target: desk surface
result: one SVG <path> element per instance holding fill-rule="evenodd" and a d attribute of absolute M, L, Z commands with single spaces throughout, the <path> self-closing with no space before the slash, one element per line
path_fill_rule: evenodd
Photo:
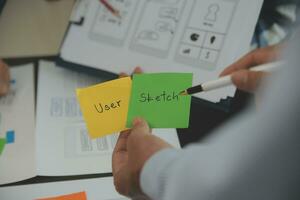
<path fill-rule="evenodd" d="M 71 13 L 74 2 L 74 0 L 51 1 L 41 0 L 8 0 L 2 12 L 0 19 L 0 58 L 38 56 L 53 55 L 58 54 L 61 43 L 69 22 L 69 17 Z"/>

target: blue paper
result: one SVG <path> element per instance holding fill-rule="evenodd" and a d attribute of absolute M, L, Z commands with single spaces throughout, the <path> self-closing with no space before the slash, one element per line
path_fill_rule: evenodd
<path fill-rule="evenodd" d="M 6 133 L 6 143 L 8 144 L 16 142 L 15 141 L 15 132 L 12 130 L 8 131 Z"/>

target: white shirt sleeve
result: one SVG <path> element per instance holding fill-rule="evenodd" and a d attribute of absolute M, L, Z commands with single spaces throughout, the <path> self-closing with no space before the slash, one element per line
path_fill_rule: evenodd
<path fill-rule="evenodd" d="M 256 113 L 246 112 L 220 129 L 204 142 L 191 145 L 181 150 L 167 149 L 157 153 L 148 160 L 142 170 L 140 179 L 142 189 L 151 199 L 164 200 L 211 200 L 226 200 L 241 199 L 245 200 L 262 199 L 279 200 L 283 199 L 296 200 L 300 199 L 299 187 L 300 181 L 300 158 L 299 154 L 300 146 L 300 92 L 299 81 L 300 67 L 297 56 L 300 51 L 300 44 L 298 39 L 292 43 L 293 51 L 289 51 L 290 55 L 294 54 L 292 61 L 287 64 L 289 68 L 284 70 L 279 80 L 273 82 L 267 90 L 264 100 Z"/>

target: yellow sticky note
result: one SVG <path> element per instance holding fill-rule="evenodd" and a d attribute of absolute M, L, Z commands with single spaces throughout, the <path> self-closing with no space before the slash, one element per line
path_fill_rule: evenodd
<path fill-rule="evenodd" d="M 92 86 L 87 88 L 81 89 L 77 89 L 77 95 L 83 116 L 84 119 L 87 125 L 88 131 L 91 138 L 95 138 L 104 136 L 121 131 L 126 129 L 126 125 L 128 110 L 128 106 L 130 97 L 131 89 L 131 77 L 126 77 Z"/>

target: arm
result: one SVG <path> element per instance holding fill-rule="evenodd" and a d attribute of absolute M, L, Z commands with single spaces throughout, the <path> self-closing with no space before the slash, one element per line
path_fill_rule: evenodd
<path fill-rule="evenodd" d="M 10 79 L 9 70 L 8 66 L 0 59 L 0 96 L 4 95 L 8 92 L 9 88 L 9 83 Z"/>

